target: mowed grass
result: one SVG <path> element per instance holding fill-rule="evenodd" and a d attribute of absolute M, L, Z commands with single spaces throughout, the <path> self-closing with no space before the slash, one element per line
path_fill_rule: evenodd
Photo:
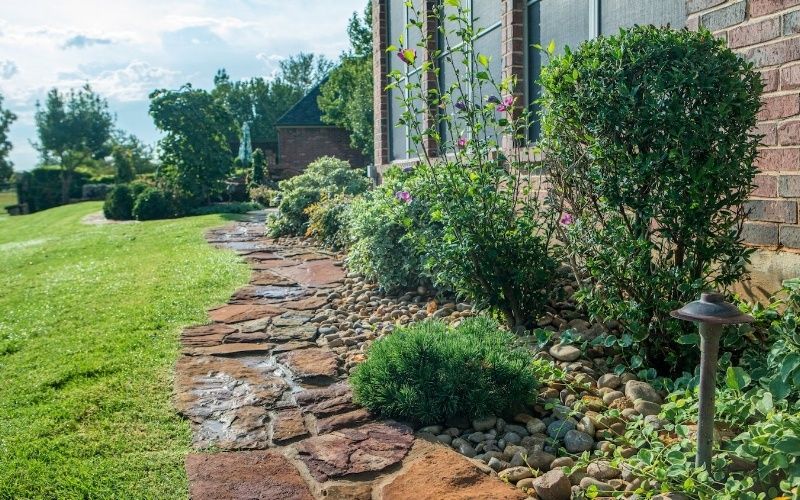
<path fill-rule="evenodd" d="M 182 464 L 191 440 L 188 424 L 176 415 L 170 402 L 180 326 L 206 321 L 206 308 L 225 301 L 237 286 L 247 283 L 248 268 L 232 253 L 214 249 L 202 239 L 206 229 L 226 222 L 220 215 L 141 223 L 88 226 L 80 223 L 80 218 L 101 208 L 100 203 L 82 203 L 21 217 L 0 219 L 0 498 L 186 498 L 188 485 Z"/>
<path fill-rule="evenodd" d="M 0 218 L 7 216 L 8 214 L 5 208 L 7 206 L 13 205 L 17 204 L 17 198 L 16 191 L 10 190 L 12 191 L 0 191 Z"/>

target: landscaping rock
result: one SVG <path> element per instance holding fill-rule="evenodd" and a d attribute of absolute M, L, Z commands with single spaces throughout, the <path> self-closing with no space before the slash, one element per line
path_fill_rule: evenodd
<path fill-rule="evenodd" d="M 540 419 L 532 417 L 526 424 L 526 429 L 528 433 L 533 434 L 538 434 L 546 432 L 547 426 Z"/>
<path fill-rule="evenodd" d="M 563 472 L 559 469 L 554 469 L 533 480 L 532 485 L 537 495 L 540 500 L 569 500 L 571 496 L 571 485 L 569 480 Z"/>
<path fill-rule="evenodd" d="M 564 438 L 569 431 L 576 429 L 576 423 L 572 419 L 568 420 L 557 420 L 551 423 L 547 428 L 547 433 L 549 437 L 553 439 L 560 440 Z"/>
<path fill-rule="evenodd" d="M 497 420 L 496 416 L 490 416 L 479 419 L 472 420 L 472 427 L 477 431 L 486 431 L 491 429 L 495 427 Z"/>
<path fill-rule="evenodd" d="M 601 460 L 601 461 L 592 462 L 587 467 L 587 474 L 591 477 L 603 481 L 614 479 L 620 477 L 621 471 L 611 466 L 610 462 Z"/>
<path fill-rule="evenodd" d="M 633 404 L 633 409 L 642 415 L 647 416 L 656 416 L 660 413 L 661 409 L 661 405 L 659 404 L 642 399 L 636 399 Z"/>
<path fill-rule="evenodd" d="M 606 387 L 612 389 L 617 389 L 621 384 L 620 377 L 615 374 L 605 374 L 600 377 L 597 384 L 599 388 Z"/>
<path fill-rule="evenodd" d="M 512 467 L 504 470 L 499 473 L 498 476 L 501 479 L 506 480 L 512 483 L 515 483 L 520 480 L 533 477 L 533 473 L 530 468 L 522 466 L 517 467 Z"/>
<path fill-rule="evenodd" d="M 583 432 L 576 430 L 569 430 L 564 437 L 564 445 L 568 452 L 576 454 L 591 450 L 594 444 L 594 439 L 589 435 Z"/>
<path fill-rule="evenodd" d="M 581 356 L 581 351 L 577 347 L 566 344 L 555 344 L 549 350 L 549 354 L 558 361 L 571 362 L 576 360 Z"/>
<path fill-rule="evenodd" d="M 625 385 L 625 396 L 629 399 L 634 402 L 638 399 L 640 399 L 654 403 L 661 404 L 663 401 L 661 397 L 655 389 L 649 383 L 634 380 L 630 380 Z"/>

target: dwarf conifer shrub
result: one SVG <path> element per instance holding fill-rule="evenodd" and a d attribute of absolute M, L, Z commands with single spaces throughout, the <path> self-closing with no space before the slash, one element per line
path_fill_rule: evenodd
<path fill-rule="evenodd" d="M 106 197 L 103 207 L 104 216 L 108 219 L 115 220 L 131 220 L 133 217 L 132 211 L 133 211 L 134 198 L 131 188 L 126 184 L 118 184 L 111 188 Z"/>
<path fill-rule="evenodd" d="M 552 60 L 542 73 L 543 145 L 550 170 L 555 206 L 562 212 L 560 229 L 577 275 L 588 280 L 578 297 L 595 317 L 621 320 L 631 334 L 624 347 L 640 348 L 651 365 L 663 370 L 693 369 L 698 356 L 694 326 L 670 318 L 669 311 L 698 297 L 701 291 L 722 289 L 742 278 L 751 251 L 742 246 L 741 232 L 746 213 L 745 203 L 752 189 L 759 138 L 752 132 L 760 105 L 761 80 L 757 71 L 707 31 L 696 32 L 641 26 L 621 31 L 618 35 L 590 40 Z"/>
<path fill-rule="evenodd" d="M 368 352 L 366 361 L 357 367 L 351 378 L 355 401 L 381 416 L 423 425 L 443 423 L 448 417 L 461 416 L 473 418 L 494 414 L 504 415 L 534 401 L 537 385 L 530 353 L 514 345 L 515 337 L 502 329 L 491 319 L 481 317 L 465 320 L 458 328 L 449 328 L 440 322 L 426 322 L 403 328 L 374 343 Z"/>

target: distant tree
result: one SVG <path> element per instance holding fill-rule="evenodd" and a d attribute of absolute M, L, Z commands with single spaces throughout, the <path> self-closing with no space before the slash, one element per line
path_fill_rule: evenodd
<path fill-rule="evenodd" d="M 8 137 L 10 125 L 17 119 L 17 116 L 9 110 L 3 109 L 2 105 L 4 96 L 0 95 L 0 184 L 9 182 L 13 174 L 13 164 L 9 158 L 12 145 Z"/>
<path fill-rule="evenodd" d="M 275 126 L 277 119 L 296 103 L 312 88 L 324 79 L 334 64 L 324 56 L 302 53 L 282 61 L 275 77 L 269 80 L 259 77 L 233 82 L 225 69 L 220 69 L 215 76 L 212 94 L 229 112 L 236 123 L 249 122 L 252 141 L 258 143 L 277 141 Z M 235 133 L 230 139 L 231 143 L 237 141 L 239 137 Z"/>
<path fill-rule="evenodd" d="M 228 138 L 237 131 L 231 115 L 210 93 L 187 84 L 176 91 L 161 89 L 150 94 L 150 112 L 156 126 L 167 135 L 159 142 L 162 164 L 159 174 L 181 198 L 192 204 L 210 201 L 211 196 L 222 192 L 222 182 L 230 172 L 233 156 L 230 149 Z"/>
<path fill-rule="evenodd" d="M 256 149 L 253 154 L 252 160 L 252 166 L 250 174 L 248 177 L 248 188 L 257 187 L 265 183 L 267 174 L 266 161 L 264 153 L 261 149 Z"/>
<path fill-rule="evenodd" d="M 369 156 L 373 155 L 374 134 L 373 129 L 373 104 L 371 2 L 369 1 L 362 18 L 355 12 L 349 22 L 347 30 L 351 46 L 350 50 L 342 55 L 338 66 L 331 71 L 328 80 L 323 84 L 318 101 L 324 122 L 341 127 L 349 132 L 351 146 Z"/>
<path fill-rule="evenodd" d="M 117 130 L 114 134 L 112 141 L 111 155 L 115 172 L 115 179 L 118 184 L 131 182 L 137 175 L 154 172 L 156 167 L 153 157 L 153 153 L 152 148 L 139 140 L 136 136 Z"/>
<path fill-rule="evenodd" d="M 49 91 L 43 106 L 37 101 L 35 118 L 39 141 L 37 147 L 44 161 L 52 160 L 58 163 L 61 173 L 61 193 L 62 203 L 68 203 L 72 179 L 75 169 L 82 164 L 106 157 L 111 151 L 110 141 L 114 118 L 108 108 L 107 101 L 94 92 L 88 84 L 77 90 L 71 90 L 66 94 L 62 94 L 55 88 Z"/>

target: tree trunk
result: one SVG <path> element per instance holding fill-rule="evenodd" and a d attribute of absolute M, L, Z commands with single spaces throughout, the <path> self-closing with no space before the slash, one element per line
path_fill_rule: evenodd
<path fill-rule="evenodd" d="M 68 204 L 70 200 L 71 176 L 71 171 L 67 170 L 62 167 L 61 176 L 61 198 L 62 204 Z"/>

